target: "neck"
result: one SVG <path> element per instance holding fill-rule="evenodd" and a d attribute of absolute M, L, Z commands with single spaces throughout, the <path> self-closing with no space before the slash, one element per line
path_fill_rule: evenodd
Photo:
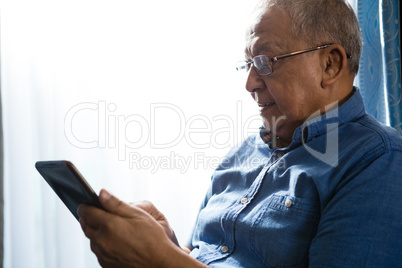
<path fill-rule="evenodd" d="M 289 141 L 282 138 L 278 136 L 274 133 L 270 131 L 266 130 L 264 130 L 261 137 L 265 143 L 267 143 L 271 142 L 270 148 L 284 148 L 289 146 L 291 142 L 291 140 Z"/>
<path fill-rule="evenodd" d="M 292 141 L 289 141 L 285 140 L 278 136 L 275 136 L 277 137 L 273 139 L 271 145 L 272 148 L 284 148 L 289 146 L 291 142 Z"/>

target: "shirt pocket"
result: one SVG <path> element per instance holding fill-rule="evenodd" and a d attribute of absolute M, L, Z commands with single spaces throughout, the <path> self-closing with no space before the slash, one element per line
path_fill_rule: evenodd
<path fill-rule="evenodd" d="M 265 200 L 263 208 L 253 224 L 251 229 L 250 242 L 252 251 L 269 267 L 301 267 L 308 266 L 308 260 L 309 248 L 312 240 L 316 233 L 320 215 L 319 206 L 308 200 L 304 200 L 295 196 L 283 195 L 272 195 Z"/>

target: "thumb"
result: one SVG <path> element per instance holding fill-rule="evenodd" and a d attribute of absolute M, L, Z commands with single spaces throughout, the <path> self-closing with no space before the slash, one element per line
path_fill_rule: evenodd
<path fill-rule="evenodd" d="M 131 206 L 124 202 L 120 200 L 116 197 L 108 192 L 107 190 L 103 189 L 100 192 L 99 196 L 99 200 L 105 210 L 111 213 L 124 217 L 131 217 L 133 213 L 133 209 Z"/>

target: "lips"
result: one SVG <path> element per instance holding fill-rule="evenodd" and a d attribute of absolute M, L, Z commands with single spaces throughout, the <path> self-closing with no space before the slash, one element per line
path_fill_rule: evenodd
<path fill-rule="evenodd" d="M 259 109 L 261 115 L 265 113 L 268 110 L 274 105 L 276 104 L 273 102 L 268 102 L 266 103 L 258 103 Z"/>

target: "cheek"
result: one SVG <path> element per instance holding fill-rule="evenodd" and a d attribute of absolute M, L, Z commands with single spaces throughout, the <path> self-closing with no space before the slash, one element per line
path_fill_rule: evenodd
<path fill-rule="evenodd" d="M 306 95 L 299 86 L 299 84 L 286 83 L 280 88 L 280 92 L 275 92 L 272 96 L 274 97 L 276 104 L 276 109 L 279 115 L 284 115 L 291 120 L 293 118 L 298 119 L 303 114 L 306 107 L 306 102 L 308 101 L 308 97 Z"/>
<path fill-rule="evenodd" d="M 281 114 L 286 115 L 289 119 L 300 120 L 308 117 L 312 113 L 314 108 L 319 101 L 319 89 L 318 85 L 321 83 L 317 80 L 317 75 L 309 70 L 306 72 L 302 71 L 298 75 L 288 76 L 282 79 L 283 82 L 277 82 L 276 85 L 277 90 L 272 90 L 272 95 L 276 101 L 278 110 Z"/>
<path fill-rule="evenodd" d="M 301 99 L 294 96 L 287 98 L 280 103 L 278 105 L 278 109 L 281 115 L 285 115 L 287 120 L 292 121 L 296 120 L 298 121 L 306 117 L 305 105 L 303 101 L 301 101 Z"/>

